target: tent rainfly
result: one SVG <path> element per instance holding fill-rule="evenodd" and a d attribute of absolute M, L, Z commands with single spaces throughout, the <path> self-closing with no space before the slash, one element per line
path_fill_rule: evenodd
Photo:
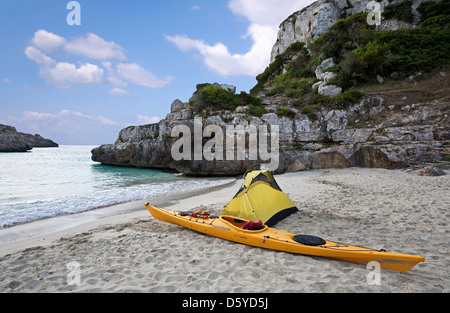
<path fill-rule="evenodd" d="M 270 227 L 298 210 L 298 209 L 278 185 L 270 171 L 257 171 L 247 172 L 244 177 L 244 181 L 240 189 L 230 202 L 224 208 L 220 215 L 226 215 L 253 221 L 261 220 L 262 222 Z"/>

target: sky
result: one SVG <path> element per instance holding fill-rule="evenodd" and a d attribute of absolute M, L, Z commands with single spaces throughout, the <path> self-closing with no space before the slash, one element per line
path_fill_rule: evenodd
<path fill-rule="evenodd" d="M 271 50 L 275 42 L 280 23 L 290 15 L 313 2 L 309 0 L 172 0 L 159 1 L 129 0 L 78 0 L 0 0 L 0 124 L 12 125 L 20 132 L 39 134 L 62 145 L 97 145 L 115 142 L 119 131 L 127 126 L 154 123 L 166 117 L 175 98 L 187 103 L 199 83 L 218 83 L 235 85 L 238 92 L 250 90 L 256 83 L 255 77 L 269 65 Z"/>

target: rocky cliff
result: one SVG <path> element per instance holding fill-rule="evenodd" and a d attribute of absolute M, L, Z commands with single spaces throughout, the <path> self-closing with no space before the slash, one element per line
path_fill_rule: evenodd
<path fill-rule="evenodd" d="M 311 169 L 342 168 L 354 166 L 385 168 L 401 168 L 409 165 L 427 162 L 436 162 L 446 155 L 450 155 L 450 138 L 449 119 L 450 107 L 449 90 L 450 82 L 446 73 L 441 72 L 427 79 L 417 81 L 413 78 L 403 82 L 402 88 L 393 91 L 378 91 L 369 93 L 356 103 L 343 110 L 335 110 L 327 108 L 319 108 L 313 113 L 302 111 L 292 104 L 290 99 L 278 96 L 265 97 L 263 101 L 267 112 L 259 117 L 248 114 L 250 108 L 241 106 L 235 111 L 208 112 L 208 116 L 197 113 L 197 118 L 202 117 L 200 129 L 204 130 L 209 125 L 218 125 L 225 135 L 227 126 L 272 125 L 279 125 L 279 166 L 275 172 L 279 173 Z M 258 168 L 266 162 L 259 160 L 216 160 L 208 161 L 204 157 L 200 160 L 174 160 L 171 153 L 173 145 L 179 138 L 173 138 L 171 132 L 176 125 L 186 125 L 193 135 L 195 131 L 194 118 L 195 114 L 189 104 L 176 100 L 172 106 L 172 111 L 167 117 L 156 124 L 129 127 L 121 131 L 115 144 L 102 145 L 92 151 L 92 160 L 110 165 L 171 169 L 190 175 L 234 175 L 241 174 L 249 169 Z M 429 91 L 430 86 L 448 86 L 430 96 Z M 193 136 L 189 141 L 189 149 L 195 145 Z M 249 155 L 248 137 L 245 154 Z M 203 138 L 203 147 L 209 138 Z"/>
<path fill-rule="evenodd" d="M 372 0 L 319 0 L 295 13 L 290 16 L 280 25 L 277 40 L 272 50 L 271 59 L 272 63 L 277 56 L 283 53 L 292 43 L 299 42 L 310 43 L 327 31 L 329 27 L 339 19 L 357 12 L 369 12 L 374 10 L 374 7 L 369 5 Z M 416 9 L 425 0 L 415 0 L 411 2 L 412 11 L 411 9 L 412 16 L 408 19 L 402 20 L 381 17 L 381 25 L 377 25 L 377 29 L 394 30 L 401 28 L 407 28 L 416 27 L 420 20 L 420 16 Z M 403 0 L 382 0 L 377 2 L 380 6 L 381 13 L 386 6 L 402 2 Z"/>
<path fill-rule="evenodd" d="M 25 152 L 30 150 L 34 147 L 58 147 L 58 144 L 49 139 L 44 138 L 38 134 L 33 135 L 24 133 L 18 132 L 14 127 L 0 124 L 0 152 Z"/>
<path fill-rule="evenodd" d="M 331 39 L 340 36 L 336 43 L 322 42 L 314 56 L 301 44 L 291 44 L 300 40 L 309 43 L 325 32 L 341 16 L 365 10 L 368 1 L 346 0 L 340 1 L 320 0 L 292 15 L 281 25 L 273 56 L 276 60 L 257 78 L 258 84 L 253 90 L 254 95 L 236 94 L 234 86 L 214 84 L 200 84 L 188 103 L 175 99 L 166 118 L 155 124 L 129 127 L 121 131 L 115 144 L 103 145 L 92 150 L 92 160 L 110 165 L 171 169 L 189 175 L 203 176 L 212 175 L 237 175 L 251 169 L 274 165 L 273 159 L 276 155 L 275 168 L 269 168 L 278 173 L 312 169 L 343 168 L 354 166 L 385 168 L 399 168 L 411 165 L 438 161 L 450 155 L 450 86 L 447 56 L 440 53 L 430 59 L 439 68 L 429 72 L 418 71 L 410 57 L 396 56 L 387 48 L 374 55 L 374 47 L 394 47 L 380 41 L 369 41 L 350 30 L 341 31 L 342 25 L 367 25 L 365 16 L 356 14 L 334 29 L 335 34 L 327 34 Z M 400 27 L 413 28 L 417 26 L 416 9 L 421 0 L 405 0 L 389 7 L 395 18 L 391 17 L 378 28 L 393 29 Z M 448 17 L 439 20 L 435 17 L 443 10 L 432 6 L 427 13 L 430 18 L 427 23 L 448 23 Z M 349 64 L 361 64 L 368 67 L 361 71 L 340 75 L 350 68 Z M 371 31 L 366 27 L 352 27 L 367 35 Z M 428 42 L 430 46 L 425 55 L 435 47 L 434 39 Z M 376 69 L 388 76 L 383 78 L 371 69 Z M 339 56 L 322 56 L 338 50 Z M 386 57 L 395 62 L 386 67 Z M 400 63 L 404 68 L 403 72 L 396 71 Z M 425 31 L 415 35 L 428 36 L 429 32 Z M 402 7 L 407 16 L 399 15 Z M 340 45 L 350 51 L 344 53 Z M 396 33 L 397 38 L 405 35 Z M 436 24 L 435 29 L 443 29 Z M 235 132 L 230 136 L 229 129 Z M 243 131 L 239 136 L 237 130 Z"/>

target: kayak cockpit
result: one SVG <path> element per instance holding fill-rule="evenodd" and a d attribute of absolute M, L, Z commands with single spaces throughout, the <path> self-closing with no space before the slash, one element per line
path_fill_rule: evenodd
<path fill-rule="evenodd" d="M 248 225 L 251 224 L 251 221 L 241 219 L 230 216 L 220 216 L 220 219 L 228 224 L 233 227 L 244 231 L 248 231 L 252 232 L 263 231 L 268 229 L 268 226 L 261 223 L 261 224 L 254 222 L 253 225 L 248 228 Z"/>

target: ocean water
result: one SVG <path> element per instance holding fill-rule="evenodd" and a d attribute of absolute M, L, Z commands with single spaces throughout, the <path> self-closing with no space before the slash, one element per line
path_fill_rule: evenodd
<path fill-rule="evenodd" d="M 91 152 L 92 146 L 62 146 L 58 148 L 36 148 L 26 153 L 0 153 L 0 228 L 44 218 L 86 211 L 114 204 L 138 200 L 147 200 L 153 197 L 176 193 L 199 190 L 228 183 L 235 179 L 225 178 L 192 178 L 184 177 L 178 174 L 168 173 L 158 170 L 129 168 L 105 166 L 91 161 Z"/>

